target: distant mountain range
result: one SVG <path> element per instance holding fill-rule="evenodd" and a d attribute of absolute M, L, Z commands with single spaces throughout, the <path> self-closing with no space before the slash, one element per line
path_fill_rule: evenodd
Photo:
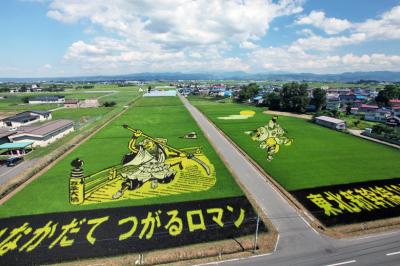
<path fill-rule="evenodd" d="M 338 74 L 323 74 L 301 73 L 287 73 L 283 72 L 265 73 L 255 73 L 255 74 L 238 71 L 236 72 L 199 73 L 164 72 L 162 73 L 140 73 L 121 75 L 113 75 L 69 77 L 47 78 L 0 78 L 0 82 L 18 82 L 63 81 L 69 82 L 74 81 L 80 82 L 85 81 L 90 82 L 113 81 L 119 80 L 122 81 L 132 80 L 147 81 L 159 80 L 166 81 L 189 80 L 269 80 L 292 81 L 315 81 L 338 82 L 356 82 L 362 80 L 384 81 L 391 82 L 400 82 L 400 72 L 381 71 L 367 72 L 349 72 Z"/>

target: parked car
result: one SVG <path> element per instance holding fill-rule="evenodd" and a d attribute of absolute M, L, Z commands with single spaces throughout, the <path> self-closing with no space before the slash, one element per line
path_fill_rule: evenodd
<path fill-rule="evenodd" d="M 7 167 L 12 167 L 17 165 L 23 161 L 23 158 L 21 157 L 13 157 L 15 158 L 10 158 L 6 160 L 5 165 L 6 163 Z"/>

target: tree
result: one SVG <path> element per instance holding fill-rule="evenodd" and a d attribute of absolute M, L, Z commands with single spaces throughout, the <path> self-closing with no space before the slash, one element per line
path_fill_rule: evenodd
<path fill-rule="evenodd" d="M 255 96 L 256 96 L 260 89 L 258 85 L 255 83 L 251 83 L 241 89 L 238 95 L 238 101 L 241 102 L 252 98 Z"/>
<path fill-rule="evenodd" d="M 372 127 L 372 133 L 374 133 L 380 135 L 386 133 L 391 133 L 395 130 L 394 129 L 385 125 L 381 124 L 377 124 Z"/>
<path fill-rule="evenodd" d="M 292 83 L 288 83 L 284 84 L 280 95 L 281 97 L 282 108 L 287 111 L 297 112 L 304 113 L 309 102 L 307 90 L 308 85 L 305 83 L 300 84 L 296 82 L 290 82 Z"/>
<path fill-rule="evenodd" d="M 148 93 L 150 93 L 152 89 L 152 88 L 149 84 L 148 89 Z"/>
<path fill-rule="evenodd" d="M 352 106 L 351 108 L 351 103 L 347 103 L 346 108 L 346 116 L 347 116 L 351 114 L 351 110 Z"/>
<path fill-rule="evenodd" d="M 378 95 L 375 99 L 375 100 L 380 107 L 389 107 L 390 105 L 390 100 L 400 98 L 400 87 L 395 85 L 387 85 L 380 91 L 379 91 Z"/>
<path fill-rule="evenodd" d="M 103 106 L 106 107 L 112 107 L 116 105 L 116 102 L 114 101 L 109 101 L 111 102 L 105 101 L 107 102 L 104 102 Z"/>
<path fill-rule="evenodd" d="M 21 86 L 20 89 L 21 92 L 26 92 L 27 91 L 27 87 L 25 84 Z"/>
<path fill-rule="evenodd" d="M 322 108 L 322 107 L 326 105 L 326 91 L 320 88 L 316 88 L 313 92 L 313 96 L 312 100 L 313 104 L 315 104 L 317 112 L 318 110 L 319 112 Z"/>
<path fill-rule="evenodd" d="M 281 106 L 281 98 L 279 94 L 279 93 L 274 92 L 269 94 L 268 94 L 264 97 L 264 101 L 266 105 L 267 106 L 272 110 L 280 110 Z"/>
<path fill-rule="evenodd" d="M 23 103 L 29 103 L 29 97 L 23 97 L 22 99 Z"/>

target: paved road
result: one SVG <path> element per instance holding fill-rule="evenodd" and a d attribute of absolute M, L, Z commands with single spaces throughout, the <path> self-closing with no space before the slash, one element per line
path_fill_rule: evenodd
<path fill-rule="evenodd" d="M 33 166 L 34 166 L 37 161 L 37 159 L 32 159 L 23 162 L 13 167 L 8 167 L 4 165 L 2 166 L 0 166 L 0 185 L 4 184 L 5 183 L 9 180 L 23 172 L 29 168 Z"/>
<path fill-rule="evenodd" d="M 269 255 L 246 258 L 247 259 L 228 261 L 218 263 L 230 265 L 345 265 L 344 263 L 351 265 L 400 265 L 400 231 L 384 235 L 371 236 L 367 238 L 343 240 L 335 240 L 320 234 L 313 230 L 301 215 L 292 207 L 286 201 L 265 178 L 228 140 L 194 107 L 186 99 L 181 97 L 182 101 L 199 125 L 211 143 L 232 171 L 251 194 L 260 207 L 271 220 L 279 232 L 279 240 L 275 251 Z"/>
<path fill-rule="evenodd" d="M 395 148 L 400 149 L 400 146 L 395 144 L 390 143 L 382 141 L 377 139 L 362 135 L 360 134 L 364 131 L 362 130 L 360 130 L 348 129 L 348 132 L 353 135 L 359 137 L 372 141 L 378 143 L 390 146 Z"/>

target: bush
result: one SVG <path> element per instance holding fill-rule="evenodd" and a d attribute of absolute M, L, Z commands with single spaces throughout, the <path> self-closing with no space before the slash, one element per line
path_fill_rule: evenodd
<path fill-rule="evenodd" d="M 103 106 L 106 107 L 113 107 L 117 104 L 116 103 L 115 101 L 109 101 L 111 102 L 105 101 L 107 102 L 104 102 Z"/>
<path fill-rule="evenodd" d="M 381 124 L 377 124 L 372 127 L 372 133 L 380 135 L 382 134 L 386 134 L 390 133 L 389 134 L 394 132 L 394 129 L 391 127 Z"/>

